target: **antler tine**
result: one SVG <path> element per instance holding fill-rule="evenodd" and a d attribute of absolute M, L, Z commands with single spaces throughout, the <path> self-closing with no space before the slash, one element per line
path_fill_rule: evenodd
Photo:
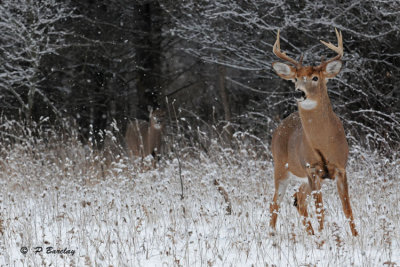
<path fill-rule="evenodd" d="M 303 53 L 302 53 L 298 62 L 298 66 L 301 66 L 302 65 L 303 57 L 304 57 Z"/>
<path fill-rule="evenodd" d="M 336 46 L 329 42 L 329 43 L 326 42 L 322 40 L 319 41 L 330 49 L 336 52 L 338 55 L 334 57 L 323 63 L 328 63 L 332 61 L 341 59 L 342 58 L 344 53 L 343 48 L 343 44 L 342 35 L 340 31 L 338 31 L 335 27 L 335 30 L 338 42 L 338 46 Z"/>
<path fill-rule="evenodd" d="M 287 61 L 291 63 L 297 67 L 300 65 L 301 65 L 301 59 L 299 62 L 293 59 L 288 56 L 283 52 L 281 52 L 280 45 L 280 32 L 278 28 L 276 43 L 275 41 L 275 43 L 273 47 L 273 53 L 279 58 L 283 60 Z"/>

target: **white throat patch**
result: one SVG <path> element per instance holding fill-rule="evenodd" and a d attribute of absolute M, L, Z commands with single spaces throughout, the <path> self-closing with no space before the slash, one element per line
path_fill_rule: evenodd
<path fill-rule="evenodd" d="M 300 107 L 306 110 L 310 110 L 314 109 L 317 105 L 317 102 L 313 100 L 307 99 L 306 100 L 299 102 Z"/>

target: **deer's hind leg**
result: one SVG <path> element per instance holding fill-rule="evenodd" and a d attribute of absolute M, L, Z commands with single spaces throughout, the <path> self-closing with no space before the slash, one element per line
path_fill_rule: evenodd
<path fill-rule="evenodd" d="M 270 225 L 274 231 L 276 227 L 276 223 L 280 206 L 280 204 L 285 194 L 287 188 L 288 182 L 288 172 L 284 166 L 279 166 L 275 165 L 274 172 L 274 176 L 275 192 L 274 194 L 272 203 L 270 205 L 270 210 L 271 216 Z"/>
<path fill-rule="evenodd" d="M 339 171 L 337 177 L 337 187 L 340 199 L 342 203 L 343 210 L 346 217 L 349 221 L 351 231 L 353 236 L 357 236 L 359 234 L 358 233 L 355 226 L 354 219 L 351 206 L 350 203 L 350 199 L 349 195 L 348 190 L 347 176 L 345 171 Z"/>

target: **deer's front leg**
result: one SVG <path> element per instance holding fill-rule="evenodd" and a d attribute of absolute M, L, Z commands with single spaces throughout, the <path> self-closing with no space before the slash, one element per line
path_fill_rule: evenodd
<path fill-rule="evenodd" d="M 312 185 L 313 195 L 315 202 L 317 218 L 319 223 L 319 231 L 322 231 L 324 226 L 324 210 L 322 197 L 321 188 L 321 179 L 317 172 L 313 174 Z"/>
<path fill-rule="evenodd" d="M 319 223 L 319 231 L 322 231 L 324 227 L 324 210 L 322 197 L 321 188 L 321 181 L 322 177 L 324 174 L 322 168 L 319 167 L 318 164 L 314 164 L 315 167 L 307 167 L 308 183 L 311 190 L 315 202 L 317 218 Z"/>
<path fill-rule="evenodd" d="M 307 201 L 306 202 L 307 196 L 309 196 L 311 192 L 311 190 L 310 185 L 307 183 L 303 183 L 300 187 L 298 191 L 294 195 L 294 205 L 297 209 L 303 220 L 303 224 L 306 228 L 309 235 L 314 235 L 314 231 L 310 221 L 308 220 Z"/>

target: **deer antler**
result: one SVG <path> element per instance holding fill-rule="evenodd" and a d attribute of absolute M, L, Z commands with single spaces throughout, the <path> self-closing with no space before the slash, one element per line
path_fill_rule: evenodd
<path fill-rule="evenodd" d="M 276 42 L 275 43 L 273 47 L 273 53 L 279 58 L 283 60 L 287 61 L 291 63 L 297 68 L 301 67 L 302 62 L 303 58 L 303 56 L 302 54 L 299 61 L 297 61 L 295 60 L 286 55 L 284 52 L 281 52 L 280 45 L 280 37 L 279 33 L 280 33 L 279 29 L 278 29 Z"/>
<path fill-rule="evenodd" d="M 326 61 L 325 62 L 322 58 L 321 62 L 321 66 L 322 64 L 326 64 L 335 60 L 340 60 L 343 56 L 344 51 L 343 50 L 343 44 L 342 35 L 335 27 L 335 30 L 338 42 L 338 46 L 336 46 L 329 42 L 329 43 L 321 40 L 319 41 L 330 49 L 336 52 L 338 55 Z"/>

